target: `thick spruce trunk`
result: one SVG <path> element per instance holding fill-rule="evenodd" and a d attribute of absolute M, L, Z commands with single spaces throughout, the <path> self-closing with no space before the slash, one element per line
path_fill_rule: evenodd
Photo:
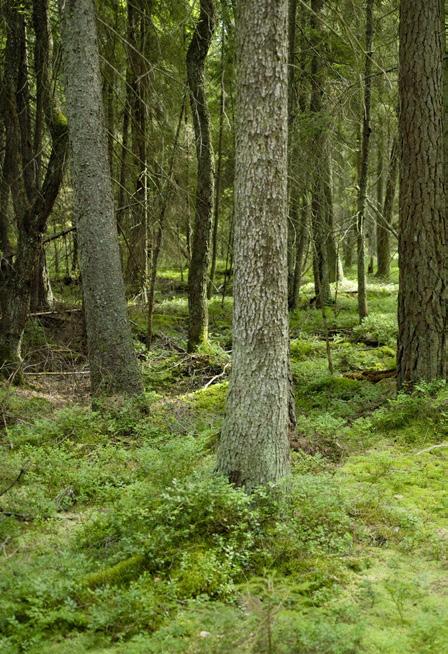
<path fill-rule="evenodd" d="M 400 11 L 400 77 L 399 81 L 400 107 L 399 127 L 401 143 L 399 209 L 400 213 L 399 248 L 400 281 L 398 307 L 399 334 L 398 339 L 398 387 L 408 389 L 419 381 L 443 378 L 446 372 L 447 291 L 448 273 L 448 235 L 445 202 L 443 156 L 443 67 L 444 45 L 441 32 L 442 1 L 402 0 Z"/>
<path fill-rule="evenodd" d="M 128 321 L 124 286 L 121 268 L 108 155 L 108 148 L 102 99 L 94 0 L 71 0 L 65 3 L 63 11 L 63 56 L 71 148 L 72 174 L 79 249 L 79 257 L 85 310 L 92 389 L 95 394 L 135 394 L 141 391 L 142 387 Z"/>
<path fill-rule="evenodd" d="M 189 271 L 189 293 L 188 297 L 189 315 L 188 351 L 193 351 L 203 342 L 207 341 L 208 333 L 207 280 L 210 256 L 210 241 L 212 226 L 214 191 L 213 156 L 211 138 L 210 118 L 205 90 L 205 63 L 215 27 L 216 20 L 214 0 L 200 0 L 200 15 L 187 54 L 187 73 L 195 138 L 197 162 L 197 179 L 195 216 L 192 241 L 192 252 Z"/>
<path fill-rule="evenodd" d="M 233 368 L 224 426 L 218 452 L 218 470 L 236 484 L 250 490 L 258 485 L 275 481 L 287 474 L 289 468 L 288 415 L 289 384 L 288 379 L 287 236 L 287 147 L 288 135 L 287 112 L 287 30 L 288 0 L 244 0 L 237 7 L 237 49 L 238 71 L 237 94 L 234 263 Z"/>

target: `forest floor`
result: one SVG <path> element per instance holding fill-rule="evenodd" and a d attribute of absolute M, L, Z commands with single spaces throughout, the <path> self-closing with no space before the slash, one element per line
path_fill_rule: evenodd
<path fill-rule="evenodd" d="M 154 348 L 148 353 L 142 342 L 146 317 L 139 304 L 131 304 L 130 311 L 146 386 L 145 398 L 126 403 L 115 401 L 90 409 L 82 329 L 77 310 L 33 317 L 25 339 L 27 384 L 21 390 L 5 385 L 0 388 L 0 649 L 1 653 L 94 654 L 419 654 L 448 652 L 448 386 L 420 386 L 412 396 L 396 396 L 392 370 L 395 364 L 396 286 L 369 279 L 370 318 L 358 326 L 352 281 L 340 285 L 336 305 L 327 309 L 325 329 L 321 312 L 307 304 L 291 316 L 291 356 L 297 404 L 297 438 L 293 445 L 293 474 L 282 487 L 248 496 L 213 474 L 214 452 L 222 422 L 230 365 L 231 333 L 231 299 L 210 301 L 211 344 L 194 356 L 186 354 L 187 303 L 180 293 L 183 284 L 174 271 L 164 271 L 156 311 Z M 328 351 L 335 372 L 329 373 Z"/>

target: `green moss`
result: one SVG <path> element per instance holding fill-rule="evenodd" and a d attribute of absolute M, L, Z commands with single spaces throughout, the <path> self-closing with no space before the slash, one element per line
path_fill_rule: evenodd
<path fill-rule="evenodd" d="M 121 584 L 129 581 L 137 577 L 145 567 L 145 557 L 141 555 L 135 555 L 114 565 L 95 572 L 90 573 L 82 579 L 82 586 L 92 589 L 100 586 Z"/>

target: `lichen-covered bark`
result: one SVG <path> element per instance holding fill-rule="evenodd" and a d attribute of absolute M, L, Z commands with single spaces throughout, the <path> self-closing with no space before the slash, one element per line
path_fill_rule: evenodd
<path fill-rule="evenodd" d="M 126 311 L 125 292 L 121 268 L 114 208 L 102 98 L 98 47 L 93 0 L 66 0 L 63 9 L 63 57 L 71 149 L 72 174 L 78 238 L 80 267 L 84 300 L 92 389 L 95 394 L 131 394 L 140 392 L 142 387 Z"/>
<path fill-rule="evenodd" d="M 210 255 L 210 240 L 212 224 L 214 192 L 213 156 L 211 138 L 210 119 L 205 90 L 205 63 L 215 27 L 216 20 L 214 0 L 200 0 L 200 14 L 187 54 L 187 73 L 195 138 L 197 162 L 197 181 L 195 218 L 193 232 L 192 253 L 189 271 L 189 323 L 188 346 L 189 351 L 194 351 L 200 343 L 206 341 L 208 332 L 207 279 Z"/>
<path fill-rule="evenodd" d="M 400 177 L 400 222 L 399 245 L 400 279 L 398 310 L 399 327 L 398 346 L 398 388 L 409 388 L 420 380 L 432 380 L 445 377 L 445 347 L 447 322 L 448 236 L 445 202 L 443 160 L 443 61 L 444 49 L 441 32 L 442 0 L 430 2 L 426 0 L 402 0 L 400 11 L 400 76 L 399 80 L 400 108 L 399 124 L 401 144 Z"/>
<path fill-rule="evenodd" d="M 278 480 L 288 472 L 288 345 L 287 270 L 287 142 L 288 136 L 287 113 L 287 28 L 288 0 L 246 0 L 238 3 L 236 24 L 238 69 L 236 123 L 235 228 L 234 245 L 234 263 L 233 370 L 224 426 L 218 453 L 218 470 L 233 482 L 249 490 L 261 484 Z"/>

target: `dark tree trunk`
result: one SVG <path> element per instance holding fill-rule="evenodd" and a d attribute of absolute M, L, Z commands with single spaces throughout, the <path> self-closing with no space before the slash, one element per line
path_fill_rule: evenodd
<path fill-rule="evenodd" d="M 200 15 L 187 54 L 187 71 L 191 108 L 195 135 L 197 162 L 197 181 L 195 218 L 193 230 L 192 253 L 189 271 L 189 318 L 188 351 L 193 351 L 203 342 L 207 341 L 208 333 L 207 278 L 210 255 L 210 238 L 212 227 L 214 192 L 213 157 L 211 140 L 210 119 L 205 90 L 205 63 L 216 23 L 215 9 L 213 0 L 200 0 Z"/>
<path fill-rule="evenodd" d="M 408 389 L 421 380 L 429 381 L 446 376 L 447 289 L 448 275 L 448 235 L 445 202 L 443 158 L 443 66 L 444 46 L 441 32 L 442 3 L 423 0 L 402 0 L 400 12 L 400 112 L 399 123 L 401 144 L 399 257 L 400 277 L 398 308 L 399 333 L 398 338 L 398 387 Z"/>
<path fill-rule="evenodd" d="M 343 271 L 342 264 L 339 257 L 338 249 L 335 237 L 334 212 L 333 203 L 333 194 L 331 176 L 330 154 L 327 143 L 327 150 L 323 155 L 322 162 L 323 188 L 325 207 L 326 229 L 326 243 L 328 267 L 328 272 L 329 282 L 332 283 L 339 281 L 343 278 Z"/>
<path fill-rule="evenodd" d="M 40 311 L 51 310 L 54 306 L 54 298 L 51 286 L 51 283 L 47 266 L 45 251 L 44 247 L 42 247 L 36 268 L 32 287 L 31 298 L 31 311 Z"/>
<path fill-rule="evenodd" d="M 313 44 L 313 52 L 311 60 L 311 96 L 310 109 L 314 119 L 312 142 L 313 161 L 312 178 L 312 199 L 311 206 L 313 245 L 313 266 L 315 290 L 317 300 L 316 305 L 322 307 L 330 301 L 330 295 L 327 242 L 328 237 L 327 226 L 327 218 L 324 179 L 322 164 L 326 149 L 326 136 L 323 124 L 323 97 L 324 75 L 322 60 L 322 49 L 320 33 L 322 26 L 321 14 L 323 9 L 324 0 L 311 0 L 311 6 L 312 14 L 310 20 Z"/>
<path fill-rule="evenodd" d="M 225 104 L 225 62 L 224 58 L 225 48 L 225 28 L 223 22 L 221 41 L 221 59 L 220 92 L 219 126 L 218 131 L 217 168 L 216 174 L 215 193 L 212 239 L 212 248 L 210 272 L 208 287 L 208 298 L 210 299 L 213 294 L 214 282 L 216 270 L 218 241 L 218 231 L 220 208 L 222 177 L 223 145 Z"/>
<path fill-rule="evenodd" d="M 9 151 L 10 182 L 18 234 L 16 249 L 2 267 L 0 277 L 0 299 L 2 314 L 0 325 L 0 340 L 1 374 L 21 381 L 21 343 L 29 312 L 33 285 L 42 249 L 42 236 L 55 201 L 63 178 L 67 140 L 67 130 L 65 119 L 57 110 L 50 92 L 49 75 L 49 46 L 47 4 L 46 0 L 33 0 L 33 24 L 37 43 L 35 52 L 36 80 L 38 88 L 33 140 L 31 122 L 30 99 L 28 91 L 27 47 L 24 16 L 16 7 L 8 5 L 5 10 L 7 29 L 7 40 L 5 56 L 5 73 L 3 83 L 2 106 Z M 51 138 L 52 147 L 44 178 L 41 184 L 40 165 L 40 154 L 33 152 L 33 143 L 38 146 L 41 142 L 43 125 L 39 114 L 44 112 L 46 124 Z M 36 161 L 36 166 L 31 166 L 30 161 Z"/>
<path fill-rule="evenodd" d="M 393 210 L 397 182 L 398 170 L 398 138 L 394 137 L 392 144 L 390 156 L 382 214 L 377 222 L 377 277 L 387 280 L 390 276 L 391 252 L 390 237 L 390 226 L 392 222 Z"/>
<path fill-rule="evenodd" d="M 374 0 L 366 0 L 365 66 L 364 71 L 364 94 L 362 128 L 361 156 L 360 164 L 359 187 L 357 209 L 357 221 L 356 225 L 357 235 L 357 268 L 358 290 L 358 314 L 361 321 L 368 315 L 366 280 L 365 258 L 365 218 L 369 164 L 369 148 L 371 128 L 370 123 L 371 108 L 372 62 L 373 30 L 373 10 Z"/>
<path fill-rule="evenodd" d="M 298 209 L 297 166 L 297 159 L 295 155 L 295 138 L 296 116 L 298 112 L 297 102 L 296 67 L 297 0 L 289 0 L 288 17 L 288 306 L 293 309 L 294 299 L 294 279 L 295 275 L 298 220 Z"/>
<path fill-rule="evenodd" d="M 130 116 L 130 127 L 132 143 L 132 160 L 129 169 L 132 173 L 133 186 L 131 200 L 131 223 L 128 237 L 130 248 L 126 271 L 127 283 L 137 291 L 146 291 L 149 256 L 148 193 L 148 165 L 147 148 L 149 85 L 150 77 L 147 62 L 148 47 L 147 42 L 150 35 L 149 27 L 151 22 L 152 0 L 128 0 L 128 64 L 127 93 Z"/>
<path fill-rule="evenodd" d="M 80 264 L 85 312 L 92 387 L 94 394 L 135 394 L 143 391 L 126 311 L 125 292 L 121 268 L 108 154 L 108 147 L 102 98 L 94 0 L 72 0 L 64 5 L 62 25 L 63 55 L 72 158 L 72 170 Z M 82 56 L 84 64 L 79 65 Z"/>
<path fill-rule="evenodd" d="M 288 154 L 289 183 L 288 192 L 289 207 L 288 236 L 288 305 L 291 310 L 295 310 L 298 306 L 303 266 L 308 244 L 309 218 L 308 203 L 309 171 L 301 165 L 300 154 L 306 146 L 300 119 L 309 111 L 309 44 L 308 39 L 309 17 L 309 9 L 295 0 L 289 0 L 289 51 L 288 62 L 289 66 L 288 95 Z M 298 48 L 299 56 L 295 58 L 295 52 Z M 301 28 L 297 29 L 297 19 Z"/>
<path fill-rule="evenodd" d="M 302 197 L 302 205 L 300 208 L 300 218 L 298 222 L 299 227 L 296 238 L 296 248 L 294 274 L 288 304 L 290 309 L 294 310 L 298 307 L 300 290 L 301 286 L 303 269 L 305 262 L 306 252 L 308 244 L 309 213 L 307 205 L 307 197 Z"/>
<path fill-rule="evenodd" d="M 237 38 L 238 80 L 236 122 L 235 229 L 234 249 L 235 259 L 233 338 L 233 370 L 224 426 L 218 452 L 218 470 L 236 484 L 250 490 L 258 485 L 275 481 L 287 474 L 289 468 L 288 415 L 289 384 L 288 375 L 287 241 L 287 145 L 288 137 L 287 114 L 287 28 L 288 0 L 246 0 L 237 4 Z"/>

